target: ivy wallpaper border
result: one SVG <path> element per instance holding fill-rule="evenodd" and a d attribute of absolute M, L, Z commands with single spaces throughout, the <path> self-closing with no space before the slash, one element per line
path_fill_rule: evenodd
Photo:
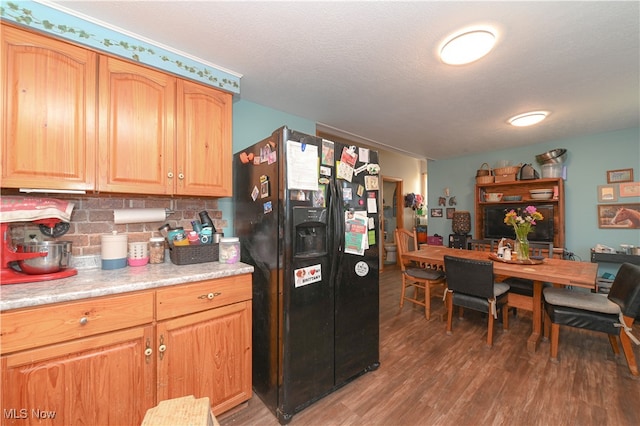
<path fill-rule="evenodd" d="M 236 94 L 240 94 L 240 77 L 202 63 L 135 38 L 126 35 L 38 2 L 30 0 L 2 1 L 0 8 L 0 18 L 24 26 L 122 57 L 204 83 Z"/>

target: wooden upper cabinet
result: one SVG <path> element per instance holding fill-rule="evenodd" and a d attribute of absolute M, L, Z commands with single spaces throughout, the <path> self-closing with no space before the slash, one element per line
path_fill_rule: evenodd
<path fill-rule="evenodd" d="M 19 188 L 68 189 L 122 193 L 224 197 L 232 195 L 232 94 L 192 82 L 134 63 L 105 55 L 48 37 L 2 24 L 1 74 L 2 78 L 2 101 L 0 105 L 2 147 L 1 168 L 1 187 Z"/>
<path fill-rule="evenodd" d="M 1 54 L 2 98 L 0 105 L 2 149 L 2 187 L 28 187 L 58 189 L 93 190 L 95 185 L 96 107 L 96 97 L 97 57 L 96 53 L 67 43 L 1 24 L 2 38 Z"/>
<path fill-rule="evenodd" d="M 175 109 L 176 78 L 135 64 L 101 55 L 99 73 L 99 113 L 100 117 L 99 142 L 99 174 L 97 190 L 109 192 L 163 194 L 173 194 L 175 129 L 174 125 Z"/>
<path fill-rule="evenodd" d="M 99 76 L 99 112 L 100 116 L 99 155 L 100 160 L 97 190 L 109 192 L 202 196 L 231 196 L 231 177 L 231 134 L 232 108 L 231 95 L 226 93 L 127 62 L 108 57 L 101 57 Z"/>
<path fill-rule="evenodd" d="M 177 84 L 177 104 L 176 127 L 177 131 L 176 166 L 176 193 L 181 195 L 232 196 L 232 144 L 231 140 L 232 118 L 232 96 L 228 93 L 187 81 L 178 79 Z"/>

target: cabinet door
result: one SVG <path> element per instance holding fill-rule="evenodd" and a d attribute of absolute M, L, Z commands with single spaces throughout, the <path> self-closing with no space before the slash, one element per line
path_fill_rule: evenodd
<path fill-rule="evenodd" d="M 146 348 L 153 346 L 153 327 L 149 325 L 69 342 L 21 352 L 2 357 L 2 424 L 36 425 L 113 425 L 140 424 L 147 410 L 155 405 L 155 354 L 144 355 Z"/>
<path fill-rule="evenodd" d="M 158 353 L 158 401 L 191 395 L 197 398 L 210 397 L 214 414 L 220 414 L 251 398 L 251 301 L 245 301 L 234 304 L 190 315 L 159 322 L 157 328 L 157 344 L 165 346 L 166 350 Z"/>
<path fill-rule="evenodd" d="M 176 190 L 178 194 L 185 195 L 214 196 L 232 196 L 232 139 L 232 95 L 218 90 L 183 80 L 178 80 L 178 96 L 176 125 L 177 129 L 177 171 Z"/>
<path fill-rule="evenodd" d="M 175 78 L 167 74 L 155 71 L 138 65 L 112 58 L 100 56 L 99 75 L 99 159 L 99 171 L 98 190 L 114 192 L 158 194 L 172 194 L 174 185 L 173 173 L 175 136 L 174 118 L 175 112 Z"/>
<path fill-rule="evenodd" d="M 2 149 L 2 187 L 93 190 L 95 185 L 96 107 L 96 95 L 97 61 L 95 53 L 57 40 L 2 25 L 1 69 L 2 81 L 2 98 L 0 106 Z"/>

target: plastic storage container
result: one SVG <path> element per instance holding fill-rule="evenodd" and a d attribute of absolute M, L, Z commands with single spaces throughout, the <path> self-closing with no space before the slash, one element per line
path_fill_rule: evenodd
<path fill-rule="evenodd" d="M 115 231 L 109 235 L 101 235 L 101 255 L 102 269 L 109 270 L 122 268 L 127 266 L 127 256 L 128 240 L 127 235 L 119 234 Z"/>
<path fill-rule="evenodd" d="M 240 245 L 239 238 L 235 237 L 228 237 L 226 238 L 221 238 L 219 246 L 219 259 L 220 263 L 231 264 L 238 262 L 240 258 Z"/>
<path fill-rule="evenodd" d="M 165 257 L 165 237 L 152 237 L 149 241 L 149 263 L 154 264 L 159 264 L 164 263 Z"/>
<path fill-rule="evenodd" d="M 128 258 L 128 264 L 133 267 L 138 266 L 143 266 L 147 264 L 149 260 L 148 242 L 133 242 L 129 243 Z"/>

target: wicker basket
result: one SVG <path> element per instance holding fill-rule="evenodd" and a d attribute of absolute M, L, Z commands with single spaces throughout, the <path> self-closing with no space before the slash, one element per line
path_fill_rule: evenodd
<path fill-rule="evenodd" d="M 491 175 L 493 173 L 492 172 L 488 164 L 486 162 L 482 164 L 480 169 L 477 170 L 477 172 L 476 177 L 487 176 Z M 486 165 L 486 169 L 485 167 Z"/>
<path fill-rule="evenodd" d="M 476 183 L 480 184 L 493 183 L 494 181 L 494 176 L 490 175 L 488 176 L 480 176 L 476 177 Z"/>
<path fill-rule="evenodd" d="M 177 265 L 182 265 L 202 263 L 217 261 L 219 258 L 219 244 L 201 244 L 199 245 L 177 246 L 173 245 L 169 245 L 171 262 Z"/>
<path fill-rule="evenodd" d="M 518 173 L 521 167 L 521 165 L 515 165 L 517 166 L 512 166 L 497 168 L 494 169 L 494 175 L 498 176 L 499 175 L 513 175 Z"/>

